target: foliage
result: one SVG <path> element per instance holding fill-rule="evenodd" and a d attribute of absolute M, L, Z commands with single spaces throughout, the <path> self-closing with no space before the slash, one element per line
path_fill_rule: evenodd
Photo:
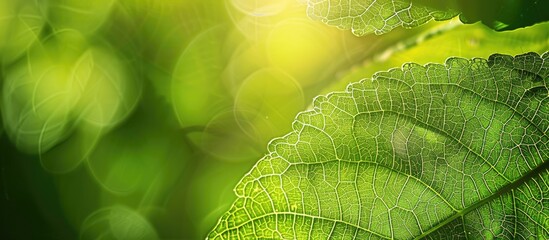
<path fill-rule="evenodd" d="M 546 162 L 546 136 L 532 129 L 546 127 L 547 70 L 524 69 L 527 63 L 539 69 L 546 64 L 549 34 L 545 1 L 507 1 L 353 0 L 349 1 L 299 0 L 254 1 L 250 0 L 102 0 L 94 1 L 66 0 L 2 0 L 0 4 L 0 171 L 3 193 L 0 212 L 5 220 L 0 235 L 1 239 L 156 239 L 199 239 L 225 232 L 220 225 L 211 232 L 220 216 L 228 222 L 235 221 L 223 212 L 235 212 L 242 199 L 233 195 L 232 188 L 251 167 L 254 174 L 269 161 L 276 154 L 283 155 L 292 152 L 274 148 L 283 142 L 279 137 L 287 133 L 317 125 L 321 116 L 332 116 L 339 121 L 322 123 L 322 127 L 339 126 L 332 138 L 341 142 L 336 146 L 338 159 L 315 171 L 328 181 L 353 174 L 340 172 L 340 164 L 352 169 L 351 153 L 380 157 L 395 156 L 394 165 L 377 162 L 359 167 L 378 166 L 377 174 L 393 176 L 389 181 L 398 182 L 404 177 L 390 172 L 406 162 L 439 164 L 432 171 L 448 170 L 447 176 L 461 176 L 451 169 L 484 170 L 486 182 L 463 195 L 464 203 L 456 202 L 459 197 L 446 195 L 451 187 L 424 192 L 443 194 L 436 199 L 452 203 L 434 208 L 438 216 L 418 221 L 415 227 L 426 233 L 435 220 L 461 212 L 470 219 L 489 208 L 497 220 L 476 225 L 484 236 L 506 234 L 511 215 L 526 225 L 548 213 L 526 200 L 526 196 L 541 197 L 547 174 L 541 170 Z M 427 114 L 413 121 L 390 115 L 370 118 L 376 129 L 362 125 L 363 133 L 379 132 L 380 136 L 364 136 L 364 148 L 384 144 L 386 152 L 344 150 L 351 133 L 349 119 L 334 106 L 359 106 L 359 92 L 368 105 L 377 102 L 384 110 L 393 107 L 403 116 L 414 108 Z M 405 82 L 426 80 L 415 75 L 431 76 L 435 71 L 457 76 L 453 69 L 479 73 L 510 73 L 499 77 L 483 77 L 481 81 L 448 80 L 451 85 L 418 85 L 406 92 Z M 510 163 L 508 153 L 518 154 L 531 165 L 493 166 L 505 177 L 489 178 L 488 164 L 467 165 L 462 154 L 468 154 L 468 161 L 478 161 L 474 154 L 501 164 Z M 410 184 L 426 181 L 432 190 L 440 181 L 420 178 L 444 176 L 434 172 L 409 171 Z M 357 216 L 356 205 L 335 205 L 322 212 L 344 217 Z M 299 132 L 310 139 L 312 149 L 329 153 L 324 137 L 313 132 Z M 548 223 L 542 222 L 536 227 L 522 226 L 515 228 L 522 233 L 542 234 Z M 512 199 L 517 209 L 530 216 L 530 222 L 507 212 Z M 407 233 L 388 227 L 373 231 L 388 237 Z M 251 190 L 242 188 L 252 175 L 247 175 L 236 190 L 240 198 Z M 482 140 L 470 127 L 484 129 L 483 139 L 497 139 L 496 143 Z M 462 140 L 469 148 L 456 148 L 450 137 Z M 436 104 L 440 109 L 415 104 L 410 99 Z M 436 201 L 421 201 L 426 194 L 408 198 L 425 205 Z M 382 195 L 385 203 L 409 204 Z M 399 142 L 407 153 L 389 151 Z M 265 146 L 274 138 L 267 156 L 252 168 L 266 152 Z M 466 126 L 463 136 L 448 128 Z M 278 185 L 262 192 L 282 193 Z M 288 209 L 312 210 L 296 203 Z M 326 192 L 326 202 L 334 201 L 333 192 Z M 353 31 L 342 31 L 315 19 Z M 459 86 L 464 86 L 478 94 L 466 93 Z M 493 191 L 498 198 L 490 198 L 485 191 Z M 394 132 L 402 142 L 387 137 Z M 498 135 L 497 126 L 510 136 Z M 348 84 L 353 92 L 341 92 Z M 396 210 L 403 218 L 411 214 Z M 459 75 L 469 80 L 477 75 Z M 451 134 L 434 131 L 435 126 Z M 315 112 L 319 113 L 310 119 L 303 118 Z M 364 3 L 370 3 L 372 7 L 364 10 Z M 374 81 L 358 81 L 373 76 Z M 463 108 L 463 116 L 453 112 Z M 365 145 L 374 138 L 380 142 Z M 344 201 L 355 201 L 351 194 Z M 261 172 L 282 170 L 265 168 Z M 330 166 L 334 172 L 324 174 Z M 546 198 L 535 204 L 544 205 Z M 301 161 L 288 157 L 289 162 Z"/>
<path fill-rule="evenodd" d="M 445 65 L 431 64 L 424 66 L 408 64 L 399 69 L 377 73 L 371 78 L 349 85 L 345 92 L 336 92 L 316 98 L 313 110 L 299 114 L 293 124 L 293 131 L 284 137 L 273 140 L 269 145 L 269 152 L 238 184 L 235 191 L 239 197 L 211 234 L 211 239 L 303 239 L 311 237 L 317 239 L 351 239 L 382 238 L 393 239 L 428 238 L 439 239 L 447 235 L 460 238 L 543 238 L 549 235 L 549 228 L 545 225 L 549 213 L 544 207 L 548 187 L 549 147 L 549 108 L 548 101 L 549 52 L 541 56 L 531 53 L 514 57 L 504 55 L 492 55 L 489 60 L 449 58 Z"/>
<path fill-rule="evenodd" d="M 549 7 L 549 3 L 542 1 L 531 0 L 525 1 L 481 1 L 459 0 L 442 1 L 424 0 L 351 0 L 347 1 L 333 0 L 307 0 L 308 14 L 315 19 L 319 19 L 328 24 L 346 29 L 350 29 L 358 36 L 373 32 L 377 34 L 383 34 L 399 26 L 407 28 L 417 27 L 431 20 L 442 21 L 447 20 L 459 14 L 461 22 L 470 23 L 479 21 L 496 30 L 510 30 L 549 20 L 549 16 L 543 11 Z"/>

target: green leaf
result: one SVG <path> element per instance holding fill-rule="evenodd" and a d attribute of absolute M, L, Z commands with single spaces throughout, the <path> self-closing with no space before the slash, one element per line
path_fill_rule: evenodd
<path fill-rule="evenodd" d="M 465 0 L 443 1 L 436 1 L 430 0 L 430 2 L 444 2 L 442 3 L 452 2 L 456 9 L 462 12 L 460 16 L 461 21 L 465 23 L 470 23 L 479 21 L 491 28 L 498 31 L 511 30 L 528 26 L 538 23 L 544 22 L 549 20 L 549 14 L 547 14 L 547 10 L 549 7 L 549 1 L 527 0 L 518 1 L 514 0 L 489 0 L 481 1 Z M 423 2 L 429 2 L 429 0 L 423 0 Z"/>
<path fill-rule="evenodd" d="M 464 58 L 471 58 L 475 57 L 486 58 L 496 52 L 512 55 L 516 55 L 526 52 L 533 52 L 542 53 L 549 49 L 549 41 L 547 41 L 549 29 L 549 22 L 545 22 L 528 28 L 518 29 L 514 31 L 496 32 L 479 23 L 462 25 L 456 27 L 441 34 L 436 35 L 429 31 L 426 32 L 421 35 L 412 37 L 393 44 L 391 47 L 387 47 L 384 51 L 367 59 L 361 64 L 364 67 L 358 67 L 349 71 L 346 75 L 340 78 L 336 81 L 332 81 L 331 86 L 326 87 L 321 91 L 324 94 L 337 90 L 345 88 L 349 83 L 358 81 L 365 76 L 370 76 L 377 72 L 403 65 L 404 63 L 413 62 L 420 64 L 425 64 L 433 62 L 444 62 L 448 56 L 458 56 Z M 518 44 L 522 47 L 517 48 Z"/>
<path fill-rule="evenodd" d="M 445 9 L 439 10 L 435 8 L 419 4 L 412 4 L 410 0 L 352 0 L 348 1 L 332 0 L 307 0 L 307 11 L 309 16 L 316 20 L 320 20 L 325 23 L 331 25 L 344 29 L 350 29 L 355 35 L 359 36 L 374 32 L 379 35 L 386 33 L 397 27 L 401 26 L 407 28 L 417 27 L 433 19 L 437 21 L 447 20 L 456 16 L 459 12 L 452 10 Z"/>
<path fill-rule="evenodd" d="M 473 23 L 479 21 L 495 30 L 510 30 L 528 26 L 549 20 L 549 15 L 545 13 L 549 5 L 548 1 L 527 0 L 523 1 L 505 0 L 507 1 L 495 0 L 482 1 L 460 0 L 439 1 L 433 0 L 353 0 L 348 1 L 332 0 L 307 0 L 308 15 L 313 18 L 344 29 L 351 29 L 355 35 L 360 36 L 369 33 L 382 34 L 400 26 L 407 28 L 417 27 L 431 20 L 442 21 L 460 15 L 460 20 L 465 23 Z"/>
<path fill-rule="evenodd" d="M 549 77 L 549 54 L 528 53 L 514 57 L 496 54 L 487 59 L 473 59 L 449 58 L 445 64 L 429 64 L 425 66 L 409 63 L 401 68 L 375 74 L 373 78 L 349 85 L 345 92 L 336 92 L 315 99 L 313 110 L 299 114 L 293 125 L 293 131 L 283 137 L 275 139 L 268 145 L 269 153 L 240 181 L 235 190 L 238 198 L 228 212 L 223 216 L 208 237 L 214 239 L 256 238 L 295 239 L 350 239 L 383 238 L 406 239 L 426 237 L 435 239 L 446 238 L 490 238 L 524 239 L 549 237 L 549 211 L 547 207 L 549 190 Z"/>

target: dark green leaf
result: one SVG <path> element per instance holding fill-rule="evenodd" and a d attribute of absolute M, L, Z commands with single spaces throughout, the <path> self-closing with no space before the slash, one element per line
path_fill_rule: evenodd
<path fill-rule="evenodd" d="M 351 29 L 355 35 L 362 35 L 373 32 L 377 34 L 383 34 L 399 26 L 407 28 L 417 27 L 431 20 L 447 20 L 459 14 L 462 22 L 471 23 L 479 21 L 496 30 L 510 30 L 528 26 L 549 20 L 547 12 L 549 1 L 528 0 L 524 1 L 508 0 L 491 0 L 487 1 L 459 0 L 442 1 L 432 0 L 352 0 L 348 1 L 332 0 L 307 0 L 309 16 L 340 28 Z"/>

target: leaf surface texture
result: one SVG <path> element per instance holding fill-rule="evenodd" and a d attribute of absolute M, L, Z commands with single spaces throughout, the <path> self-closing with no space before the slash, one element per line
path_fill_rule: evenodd
<path fill-rule="evenodd" d="M 317 97 L 312 110 L 299 114 L 293 124 L 293 131 L 283 137 L 275 139 L 268 146 L 268 153 L 241 181 L 235 189 L 238 198 L 228 212 L 223 215 L 208 237 L 212 239 L 360 239 L 469 238 L 537 239 L 549 237 L 549 171 L 549 107 L 548 100 L 549 54 L 528 53 L 514 57 L 496 54 L 487 59 L 474 59 L 450 58 L 443 64 L 406 64 L 401 68 L 375 74 L 372 78 L 349 85 L 346 91 Z"/>

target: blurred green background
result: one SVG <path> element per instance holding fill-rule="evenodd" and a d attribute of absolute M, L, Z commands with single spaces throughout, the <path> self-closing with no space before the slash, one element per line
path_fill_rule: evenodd
<path fill-rule="evenodd" d="M 404 62 L 443 62 L 448 56 L 487 57 L 493 53 L 517 54 L 533 51 L 541 53 L 549 49 L 549 23 L 538 24 L 531 27 L 498 33 L 480 24 L 463 25 L 456 19 L 446 22 L 433 22 L 412 30 L 398 29 L 382 36 L 368 35 L 360 38 L 307 18 L 305 6 L 294 0 L 100 0 L 92 1 L 70 0 L 0 0 L 0 111 L 3 117 L 0 132 L 2 239 L 203 239 L 219 218 L 235 199 L 232 188 L 265 152 L 268 141 L 290 131 L 293 118 L 299 112 L 307 109 L 315 96 L 345 89 L 347 84 L 370 76 L 377 71 L 401 66 Z"/>

